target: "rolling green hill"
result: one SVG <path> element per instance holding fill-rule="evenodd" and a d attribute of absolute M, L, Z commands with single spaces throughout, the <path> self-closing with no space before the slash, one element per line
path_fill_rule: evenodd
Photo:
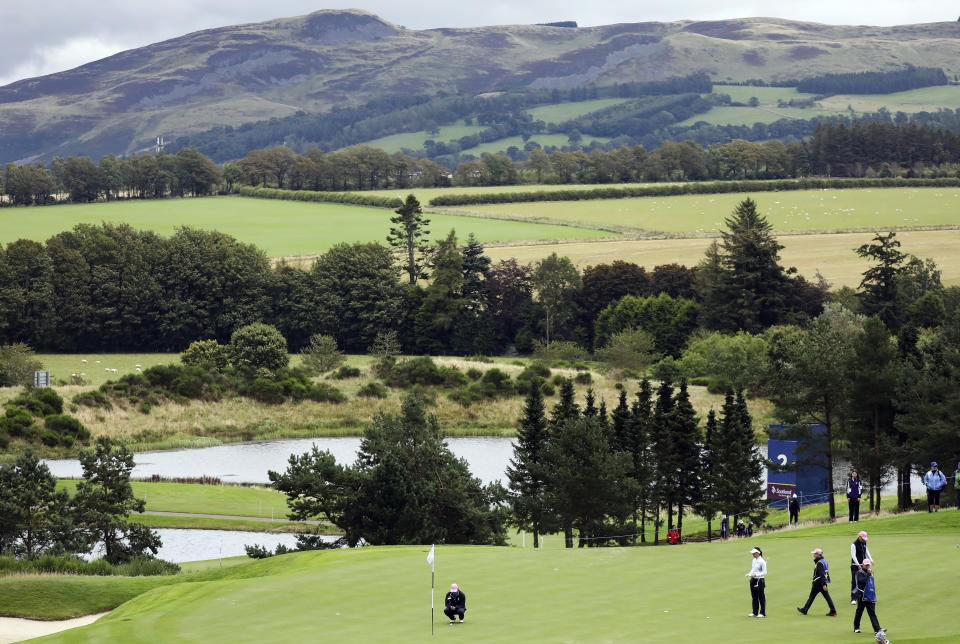
<path fill-rule="evenodd" d="M 366 12 L 328 10 L 304 16 L 202 31 L 112 56 L 69 71 L 21 81 L 0 88 L 0 162 L 41 159 L 78 154 L 98 157 L 108 153 L 128 154 L 149 148 L 157 134 L 172 139 L 184 134 L 306 112 L 317 113 L 370 101 L 439 93 L 473 95 L 514 88 L 555 89 L 661 79 L 703 72 L 716 82 L 741 82 L 749 79 L 784 80 L 831 72 L 898 69 L 906 65 L 942 67 L 950 78 L 960 72 L 960 24 L 948 22 L 894 27 L 834 26 L 766 18 L 749 18 L 708 22 L 638 23 L 576 28 L 530 25 L 513 25 L 458 29 L 408 30 Z M 397 122 L 397 132 L 410 129 Z"/>
<path fill-rule="evenodd" d="M 853 634 L 846 559 L 856 531 L 844 522 L 719 543 L 650 548 L 547 549 L 438 546 L 436 553 L 436 598 L 439 604 L 450 582 L 457 582 L 468 598 L 465 623 L 449 626 L 439 610 L 434 616 L 436 638 L 464 642 L 704 642 L 866 642 L 870 636 Z M 171 578 L 106 579 L 8 578 L 0 579 L 3 612 L 30 615 L 31 606 L 50 606 L 56 597 L 79 613 L 108 608 L 125 599 L 130 600 L 92 625 L 39 640 L 45 642 L 210 642 L 331 641 L 412 642 L 430 639 L 430 568 L 425 560 L 428 545 L 300 553 L 202 571 Z M 960 635 L 960 621 L 951 610 L 938 610 L 960 558 L 956 535 L 960 527 L 960 513 L 948 511 L 934 515 L 907 515 L 864 521 L 858 526 L 868 530 L 876 567 L 879 618 L 893 642 L 954 642 Z M 832 591 L 840 615 L 829 619 L 821 599 L 807 617 L 795 613 L 808 594 L 813 547 L 823 548 L 833 571 Z M 768 561 L 767 620 L 750 619 L 749 591 L 744 575 L 750 565 L 749 548 L 761 546 Z"/>

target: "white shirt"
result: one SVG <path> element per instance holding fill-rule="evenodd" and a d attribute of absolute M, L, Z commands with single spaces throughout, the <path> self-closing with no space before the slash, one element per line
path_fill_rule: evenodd
<path fill-rule="evenodd" d="M 862 565 L 862 561 L 857 561 L 856 548 L 855 542 L 851 544 L 851 561 L 853 565 Z M 864 544 L 865 554 L 866 552 L 866 558 L 873 561 L 873 557 L 870 552 L 866 544 Z"/>
<path fill-rule="evenodd" d="M 746 575 L 754 578 L 765 578 L 767 571 L 766 563 L 762 556 L 753 557 L 751 571 Z"/>

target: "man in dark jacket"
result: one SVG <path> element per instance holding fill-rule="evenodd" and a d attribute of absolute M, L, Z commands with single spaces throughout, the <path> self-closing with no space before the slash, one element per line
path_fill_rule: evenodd
<path fill-rule="evenodd" d="M 815 598 L 818 594 L 822 593 L 828 604 L 829 608 L 829 612 L 826 616 L 837 616 L 836 609 L 828 591 L 828 583 L 830 582 L 828 564 L 824 558 L 821 548 L 817 548 L 810 553 L 814 555 L 815 568 L 813 573 L 812 588 L 808 599 L 806 603 L 802 608 L 798 607 L 797 610 L 802 614 L 806 615 Z"/>
<path fill-rule="evenodd" d="M 871 555 L 867 546 L 867 540 L 868 536 L 866 531 L 859 531 L 857 539 L 851 544 L 851 604 L 857 604 L 857 585 L 856 576 L 861 567 L 861 562 L 865 559 L 874 560 Z"/>
<path fill-rule="evenodd" d="M 450 620 L 451 625 L 455 623 L 458 616 L 461 623 L 465 617 L 465 594 L 460 591 L 457 584 L 453 583 L 450 588 L 450 592 L 446 593 L 444 604 L 444 613 Z"/>
<path fill-rule="evenodd" d="M 800 504 L 796 493 L 793 493 L 789 501 L 789 523 L 791 524 L 798 523 L 799 517 Z"/>

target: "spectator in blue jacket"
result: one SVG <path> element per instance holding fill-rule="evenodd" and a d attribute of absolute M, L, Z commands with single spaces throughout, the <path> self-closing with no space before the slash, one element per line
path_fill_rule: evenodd
<path fill-rule="evenodd" d="M 923 480 L 927 489 L 928 503 L 928 512 L 938 512 L 940 505 L 940 495 L 942 490 L 946 484 L 946 478 L 943 473 L 938 470 L 937 462 L 931 462 L 931 468 L 925 475 Z"/>
<path fill-rule="evenodd" d="M 848 522 L 858 522 L 859 518 L 859 513 L 860 499 L 862 495 L 862 482 L 856 470 L 853 470 L 847 482 L 846 494 L 848 499 Z"/>

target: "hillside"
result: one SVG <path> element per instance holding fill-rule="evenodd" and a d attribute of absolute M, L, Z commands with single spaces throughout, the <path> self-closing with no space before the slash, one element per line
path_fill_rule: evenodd
<path fill-rule="evenodd" d="M 149 147 L 155 135 L 171 138 L 221 125 L 239 126 L 248 122 L 305 112 L 316 113 L 375 99 L 437 92 L 475 94 L 508 88 L 565 88 L 659 79 L 706 71 L 715 82 L 801 78 L 820 73 L 897 69 L 907 64 L 940 67 L 951 77 L 960 72 L 960 23 L 939 23 L 890 27 L 835 26 L 762 18 L 708 22 L 634 23 L 582 28 L 521 25 L 458 29 L 407 30 L 364 11 L 332 11 L 203 31 L 126 52 L 64 72 L 17 82 L 0 88 L 0 161 L 48 159 L 55 155 L 129 153 Z"/>

